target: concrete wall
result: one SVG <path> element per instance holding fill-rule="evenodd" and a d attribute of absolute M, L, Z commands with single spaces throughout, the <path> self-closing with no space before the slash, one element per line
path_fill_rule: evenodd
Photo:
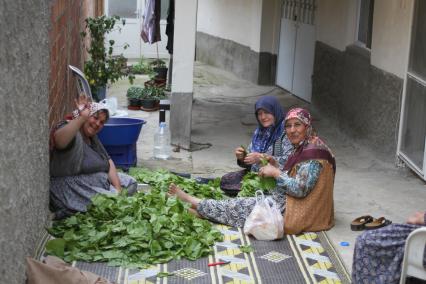
<path fill-rule="evenodd" d="M 234 1 L 218 0 L 198 0 L 196 55 L 197 60 L 231 71 L 242 78 L 260 84 L 271 84 L 275 83 L 276 55 L 279 31 L 277 24 L 279 28 L 280 9 L 279 0 L 238 0 Z"/>
<path fill-rule="evenodd" d="M 317 38 L 313 82 L 313 105 L 327 116 L 338 121 L 342 130 L 357 140 L 361 141 L 388 159 L 394 159 L 397 145 L 398 122 L 400 111 L 400 102 L 402 95 L 404 73 L 407 66 L 409 45 L 409 35 L 412 18 L 413 0 L 376 0 L 374 10 L 372 40 L 371 50 L 354 45 L 355 40 L 357 16 L 357 8 L 356 1 L 318 0 L 318 13 Z"/>
<path fill-rule="evenodd" d="M 219 38 L 232 41 L 243 46 L 246 46 L 256 52 L 260 51 L 261 14 L 262 8 L 262 0 L 235 0 L 231 1 L 225 0 L 199 0 L 198 3 L 197 26 L 197 31 Z"/>
<path fill-rule="evenodd" d="M 337 0 L 317 0 L 316 23 L 315 25 L 316 29 L 316 39 L 330 46 L 342 51 L 345 50 L 346 46 L 353 43 L 355 38 L 355 34 L 357 17 L 357 0 L 347 0 L 343 1 Z"/>
<path fill-rule="evenodd" d="M 372 46 L 371 55 L 371 64 L 381 69 L 396 75 L 401 78 L 404 78 L 404 74 L 408 63 L 410 27 L 412 20 L 412 13 L 414 2 L 413 0 L 375 0 Z"/>
<path fill-rule="evenodd" d="M 48 134 L 49 56 L 49 37 L 48 32 L 50 16 L 50 0 L 35 1 L 30 4 L 24 0 L 2 0 L 0 4 L 0 78 L 0 181 L 0 270 L 1 278 L 0 282 L 9 284 L 20 283 L 25 283 L 25 257 L 33 255 L 36 245 L 48 219 L 49 181 Z"/>

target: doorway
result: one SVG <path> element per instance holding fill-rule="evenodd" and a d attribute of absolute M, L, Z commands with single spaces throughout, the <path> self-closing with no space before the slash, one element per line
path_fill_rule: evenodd
<path fill-rule="evenodd" d="M 147 0 L 105 0 L 105 14 L 108 16 L 117 15 L 126 20 L 124 27 L 121 22 L 117 24 L 117 29 L 107 35 L 107 40 L 115 40 L 114 56 L 115 55 L 123 54 L 126 58 L 133 59 L 137 59 L 143 56 L 147 58 L 157 58 L 157 47 L 160 58 L 168 58 L 169 55 L 166 49 L 167 41 L 167 35 L 165 34 L 166 26 L 166 21 L 169 4 L 169 0 L 161 0 L 161 18 L 160 23 L 161 37 L 161 41 L 153 44 L 143 42 L 140 36 L 142 22 Z M 128 44 L 128 48 L 124 49 L 125 44 Z"/>
<path fill-rule="evenodd" d="M 314 61 L 315 45 L 315 28 L 314 24 L 316 7 L 315 0 L 294 0 L 296 1 L 284 0 L 282 4 L 281 24 L 278 57 L 276 84 L 281 87 L 289 91 L 300 98 L 311 103 L 312 91 L 312 78 Z"/>
<path fill-rule="evenodd" d="M 398 156 L 413 170 L 426 181 L 426 55 L 424 51 L 426 47 L 426 32 L 425 34 L 426 26 L 426 1 L 422 1 L 416 0 L 414 4 L 413 19 L 410 44 L 410 52 L 407 71 L 405 78 L 402 102 L 398 144 Z"/>

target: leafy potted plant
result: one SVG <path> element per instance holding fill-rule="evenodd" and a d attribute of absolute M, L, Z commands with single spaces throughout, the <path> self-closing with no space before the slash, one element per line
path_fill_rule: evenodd
<path fill-rule="evenodd" d="M 168 69 L 166 66 L 165 62 L 162 60 L 157 58 L 152 64 L 153 70 L 156 74 L 156 78 L 167 80 L 167 73 Z"/>
<path fill-rule="evenodd" d="M 141 109 L 143 93 L 144 93 L 144 88 L 141 86 L 131 86 L 127 91 L 126 95 L 128 102 L 128 109 L 133 110 L 139 110 Z"/>
<path fill-rule="evenodd" d="M 114 30 L 116 22 L 120 20 L 119 16 L 108 17 L 104 15 L 102 16 L 93 18 L 91 17 L 85 19 L 86 26 L 86 30 L 81 33 L 83 43 L 86 36 L 89 36 L 89 47 L 86 49 L 90 57 L 84 64 L 84 73 L 90 85 L 92 94 L 95 100 L 99 101 L 105 98 L 105 90 L 108 83 L 113 83 L 124 77 L 128 77 L 130 82 L 133 83 L 134 76 L 128 72 L 126 68 L 122 68 L 126 65 L 127 60 L 123 55 L 113 56 L 114 40 L 108 40 L 108 47 L 106 47 L 105 40 L 106 34 L 107 34 Z M 129 45 L 124 45 L 125 50 Z M 126 23 L 122 20 L 123 25 Z"/>
<path fill-rule="evenodd" d="M 141 109 L 144 110 L 154 110 L 158 109 L 160 100 L 165 98 L 164 92 L 164 88 L 160 87 L 152 86 L 148 87 L 143 88 L 143 94 L 141 100 Z"/>

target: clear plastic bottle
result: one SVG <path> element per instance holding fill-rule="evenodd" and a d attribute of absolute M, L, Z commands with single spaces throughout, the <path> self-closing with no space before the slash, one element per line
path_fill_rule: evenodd
<path fill-rule="evenodd" d="M 159 159 L 168 159 L 170 156 L 171 149 L 170 144 L 170 133 L 167 125 L 165 122 L 161 122 L 158 129 L 155 134 L 154 137 L 154 158 Z"/>

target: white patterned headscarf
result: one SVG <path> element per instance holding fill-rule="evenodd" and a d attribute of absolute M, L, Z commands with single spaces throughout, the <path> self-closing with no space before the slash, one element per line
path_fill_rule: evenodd
<path fill-rule="evenodd" d="M 90 116 L 91 116 L 95 115 L 98 111 L 103 110 L 107 112 L 109 117 L 109 110 L 106 104 L 102 103 L 90 102 L 85 106 L 90 108 Z M 80 112 L 85 108 L 80 108 L 82 109 L 77 109 L 72 112 L 73 119 L 75 119 L 79 117 L 80 116 Z"/>

